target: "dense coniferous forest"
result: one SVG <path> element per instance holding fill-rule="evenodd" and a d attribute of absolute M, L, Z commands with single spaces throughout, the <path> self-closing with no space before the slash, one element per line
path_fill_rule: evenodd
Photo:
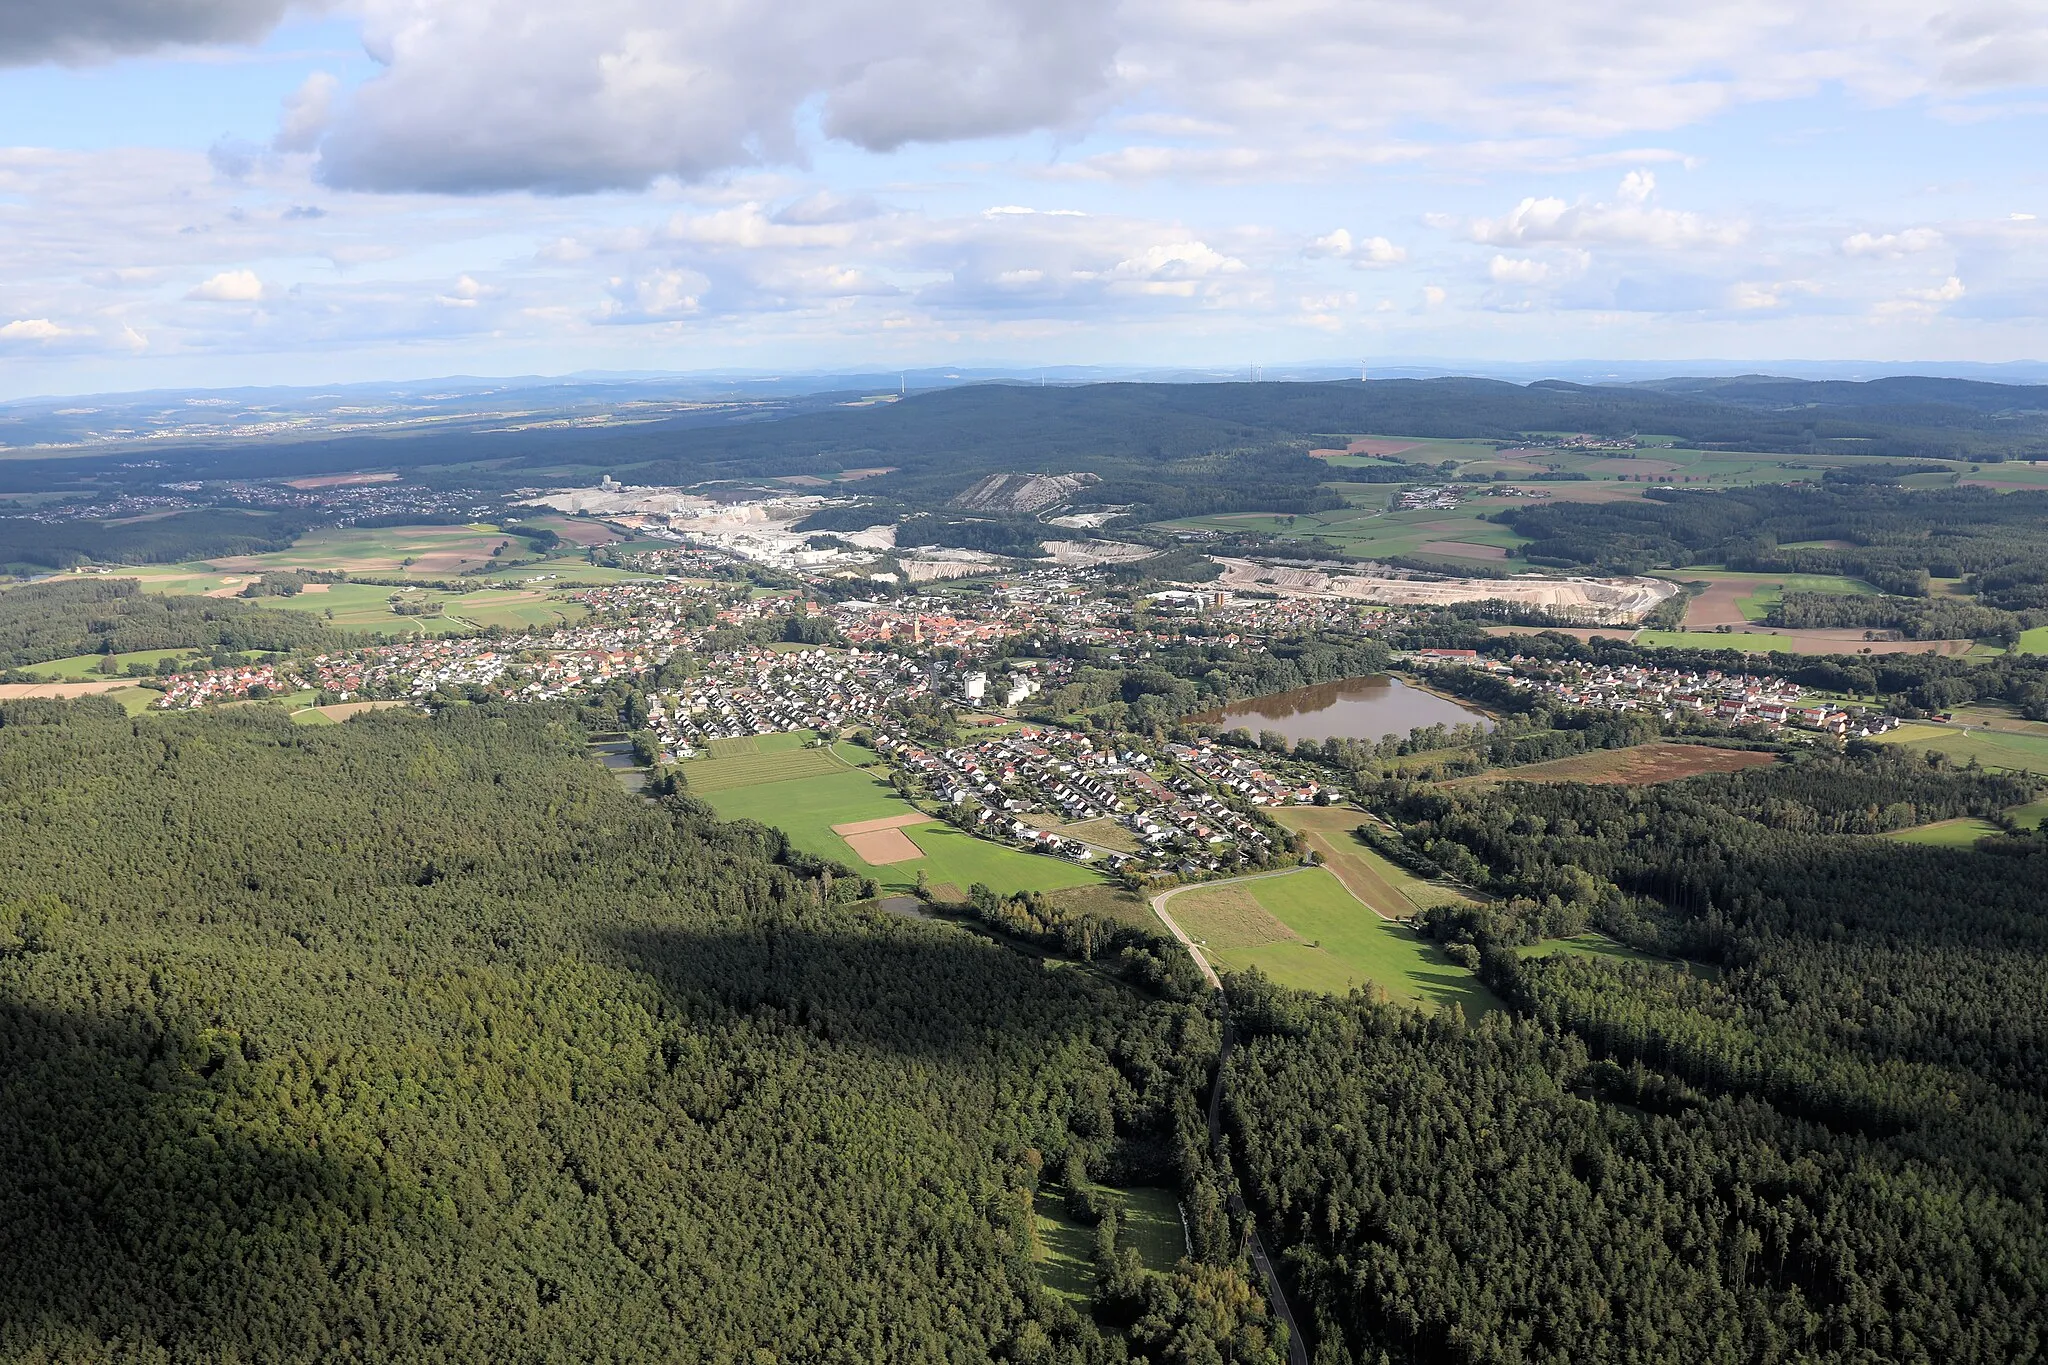
<path fill-rule="evenodd" d="M 1508 510 L 1496 517 L 1532 539 L 1522 552 L 1531 562 L 1582 565 L 1632 572 L 1653 566 L 1719 563 L 1738 570 L 1854 575 L 1890 594 L 1925 597 L 1929 578 L 1960 578 L 1991 607 L 2014 610 L 2048 605 L 2048 551 L 2039 530 L 2048 519 L 2048 492 L 2028 489 L 2007 493 L 1976 487 L 1916 491 L 1881 485 L 1759 485 L 1724 491 L 1650 489 L 1641 501 L 1594 504 L 1559 502 Z M 1842 542 L 1834 547 L 1788 545 L 1817 540 Z"/>
<path fill-rule="evenodd" d="M 1427 1359 L 2024 1360 L 2048 1346 L 2048 1003 L 2040 989 L 2048 920 L 2029 859 L 1884 841 L 1875 832 L 1965 814 L 1988 816 L 2035 794 L 2032 784 L 1882 750 L 1640 788 L 1515 783 L 1468 791 L 1388 782 L 1375 795 L 1417 860 L 1458 873 L 1497 897 L 1491 906 L 1431 914 L 1429 931 L 1472 952 L 1510 1011 L 1471 1031 L 1448 1019 L 1421 1022 L 1365 1000 L 1318 1001 L 1238 980 L 1239 1017 L 1260 1034 L 1231 1061 L 1232 1130 L 1324 1329 L 1324 1360 Z M 1526 957 L 1516 948 L 1575 914 L 1666 958 Z"/>
<path fill-rule="evenodd" d="M 823 869 L 774 864 L 771 843 L 688 802 L 628 797 L 584 752 L 566 713 L 456 706 L 432 718 L 386 712 L 312 730 L 264 708 L 132 720 L 99 700 L 0 706 L 0 1357 L 23 1360 L 728 1361 L 1277 1361 L 1204 1152 L 1200 1100 L 1219 1035 L 1206 1004 L 1138 990 L 1083 963 L 1060 970 L 960 929 L 834 907 Z M 1106 1275 L 1099 1319 L 1041 1291 L 1028 1262 L 1040 1170 L 1176 1184 L 1189 1194 L 1200 1258 L 1165 1276 Z"/>
<path fill-rule="evenodd" d="M 267 610 L 230 599 L 148 594 L 133 579 L 84 579 L 27 584 L 0 594 L 0 669 L 89 654 L 184 648 L 290 652 L 335 646 L 343 638 L 312 613 Z"/>
<path fill-rule="evenodd" d="M 259 553 L 287 549 L 312 523 L 309 517 L 240 509 L 203 508 L 140 521 L 106 522 L 89 519 L 54 521 L 0 515 L 0 571 L 14 566 L 24 572 L 64 569 L 85 562 L 166 563 L 209 557 Z"/>

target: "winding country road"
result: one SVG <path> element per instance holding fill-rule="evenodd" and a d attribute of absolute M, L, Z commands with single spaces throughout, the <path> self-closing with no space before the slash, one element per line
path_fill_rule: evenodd
<path fill-rule="evenodd" d="M 1235 1045 L 1235 1031 L 1219 976 L 1195 943 L 1166 909 L 1166 902 L 1181 892 L 1291 875 L 1307 869 L 1300 867 L 1172 888 L 1151 898 L 1151 907 L 1158 918 L 1189 953 L 1207 981 L 1216 992 L 1222 1014 L 1223 1034 L 1207 1116 L 1212 1149 L 1220 1145 L 1223 1086 L 1230 1054 Z M 1238 1193 L 1230 1195 L 1231 1211 L 1245 1217 L 1252 1260 L 1265 1285 L 1273 1311 L 1288 1328 L 1289 1365 L 1310 1365 L 1302 1333 L 1252 1216 Z"/>

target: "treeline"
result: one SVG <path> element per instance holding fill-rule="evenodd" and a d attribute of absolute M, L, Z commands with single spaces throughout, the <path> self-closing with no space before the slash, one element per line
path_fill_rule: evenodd
<path fill-rule="evenodd" d="M 1991 606 L 2014 611 L 2048 604 L 2048 491 L 2026 490 L 2004 494 L 1973 487 L 1920 491 L 1882 486 L 1762 485 L 1721 491 L 1652 489 L 1639 501 L 1598 504 L 1557 502 L 1512 509 L 1497 516 L 1533 542 L 1523 550 L 1531 562 L 1635 572 L 1649 567 L 1715 563 L 1746 571 L 1849 575 L 1862 578 L 1894 596 L 1927 596 L 1929 578 L 1961 578 Z M 1838 545 L 1796 544 L 1838 540 Z"/>
<path fill-rule="evenodd" d="M 1913 598 L 1873 595 L 1789 591 L 1767 612 L 1766 623 L 1783 628 L 1863 628 L 1895 631 L 1909 639 L 1959 639 L 1994 638 L 2009 643 L 2030 627 L 2048 620 L 2048 611 L 2022 614 L 1980 605 L 1973 601 L 1947 597 Z"/>
<path fill-rule="evenodd" d="M 86 654 L 186 648 L 209 650 L 291 652 L 337 647 L 342 638 L 314 613 L 263 610 L 229 599 L 149 594 L 133 579 L 84 578 L 25 585 L 0 593 L 0 667 L 18 667 Z"/>
<path fill-rule="evenodd" d="M 27 1360 L 762 1360 L 1279 1362 L 1206 1146 L 1200 1101 L 1219 1036 L 1207 1004 L 1154 996 L 1087 970 L 1047 972 L 1030 956 L 959 932 L 845 908 L 820 867 L 776 856 L 759 831 L 719 824 L 683 797 L 647 802 L 620 791 L 560 710 L 450 706 L 434 717 L 384 712 L 313 730 L 263 708 L 137 719 L 98 701 L 0 704 L 0 821 L 9 831 L 0 920 L 0 1357 Z M 1188 1199 L 1198 1257 L 1077 1309 L 1042 1290 L 1030 1263 L 1041 1172 L 1071 1165 L 1177 1187 Z"/>
<path fill-rule="evenodd" d="M 897 528 L 896 543 L 907 548 L 928 546 L 967 549 L 1020 558 L 1041 558 L 1046 553 L 1041 542 L 1048 530 L 1040 523 L 1024 518 L 983 519 L 963 516 L 926 513 L 908 517 Z"/>
<path fill-rule="evenodd" d="M 161 563 L 285 550 L 313 524 L 304 514 L 208 507 L 140 521 L 108 522 L 87 519 L 48 521 L 27 517 L 0 517 L 0 569 L 26 573 L 62 570 L 88 562 Z"/>
<path fill-rule="evenodd" d="M 1076 668 L 1071 681 L 1042 692 L 1028 704 L 1034 714 L 1054 719 L 1081 716 L 1114 728 L 1150 729 L 1231 701 L 1380 672 L 1392 656 L 1386 645 L 1374 639 L 1312 634 L 1268 641 L 1258 651 L 1216 642 L 1190 642 L 1154 649 L 1150 658 L 1119 665 L 1100 659 Z"/>
<path fill-rule="evenodd" d="M 1532 660 L 1566 660 L 1595 666 L 1637 664 L 1682 671 L 1718 671 L 1787 678 L 1814 690 L 1872 698 L 1903 717 L 1942 712 L 1977 701 L 2003 702 L 2032 720 L 2048 720 L 2048 655 L 2005 654 L 1986 657 L 1961 657 L 1927 653 L 1819 656 L 1777 653 L 1760 655 L 1733 649 L 1639 648 L 1620 638 L 1595 637 L 1591 642 L 1554 632 L 1506 637 L 1491 636 L 1469 623 L 1438 620 L 1390 636 L 1395 648 L 1467 648 L 1502 659 L 1518 654 Z"/>
<path fill-rule="evenodd" d="M 1103 962 L 1134 982 L 1170 998 L 1187 1000 L 1200 997 L 1205 981 L 1180 944 L 1162 934 L 1149 932 L 1109 916 L 1064 906 L 1035 891 L 1004 897 L 979 882 L 969 888 L 966 908 L 985 925 L 1084 962 Z"/>

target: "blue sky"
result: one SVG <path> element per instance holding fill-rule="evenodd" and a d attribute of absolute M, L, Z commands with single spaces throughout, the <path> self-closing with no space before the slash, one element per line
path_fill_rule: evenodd
<path fill-rule="evenodd" d="M 1006 363 L 1250 365 L 1348 358 L 2009 360 L 2048 358 L 2048 19 L 2038 5 L 1648 0 L 1625 9 L 1586 0 L 1186 0 L 706 0 L 352 0 L 308 9 L 268 0 L 0 0 L 0 395 L 474 373 Z"/>

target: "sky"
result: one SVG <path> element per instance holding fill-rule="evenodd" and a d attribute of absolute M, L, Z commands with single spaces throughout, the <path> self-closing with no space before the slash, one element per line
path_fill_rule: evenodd
<path fill-rule="evenodd" d="M 334 0 L 0 0 L 0 395 L 616 369 L 794 371 L 967 364 L 1217 366 L 1465 357 L 1475 359 L 2002 361 L 2048 357 L 2048 9 L 2036 0 L 1636 0 L 821 0 Z"/>

